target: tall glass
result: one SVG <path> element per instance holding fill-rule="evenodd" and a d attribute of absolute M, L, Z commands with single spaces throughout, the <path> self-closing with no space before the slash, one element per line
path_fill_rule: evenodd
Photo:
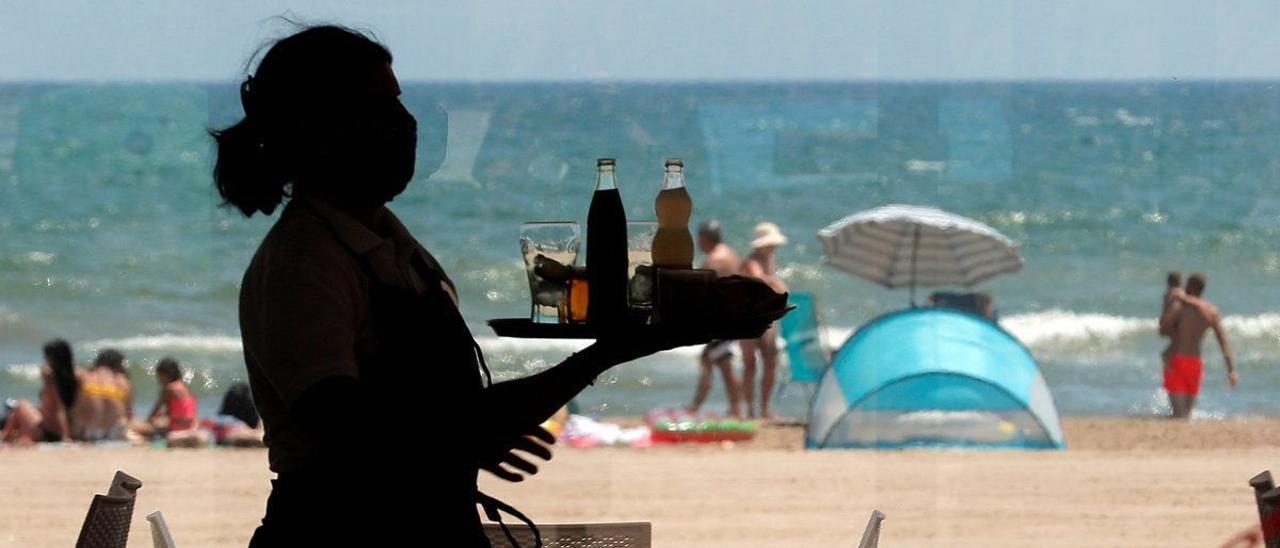
<path fill-rule="evenodd" d="M 632 221 L 627 223 L 628 269 L 628 302 L 632 309 L 646 309 L 651 308 L 652 304 L 654 285 L 654 276 L 652 251 L 654 238 L 658 229 L 658 223 L 654 221 Z"/>
<path fill-rule="evenodd" d="M 520 228 L 520 246 L 530 286 L 531 300 L 531 320 L 538 323 L 564 323 L 568 321 L 569 291 L 573 270 L 578 258 L 580 246 L 580 223 L 569 221 L 540 221 L 523 223 Z"/>

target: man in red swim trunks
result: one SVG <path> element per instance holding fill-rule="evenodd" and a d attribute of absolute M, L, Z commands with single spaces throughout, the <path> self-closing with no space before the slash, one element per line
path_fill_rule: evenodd
<path fill-rule="evenodd" d="M 1228 383 L 1233 389 L 1237 384 L 1238 378 L 1234 365 L 1234 358 L 1221 323 L 1222 319 L 1220 311 L 1202 296 L 1206 283 L 1206 276 L 1201 273 L 1195 273 L 1188 277 L 1185 288 L 1185 294 L 1177 299 L 1160 318 L 1160 332 L 1171 337 L 1168 359 L 1164 365 L 1164 385 L 1169 394 L 1173 418 L 1188 418 L 1194 405 L 1203 372 L 1201 345 L 1205 334 L 1209 329 L 1213 330 L 1223 355 L 1227 370 Z"/>

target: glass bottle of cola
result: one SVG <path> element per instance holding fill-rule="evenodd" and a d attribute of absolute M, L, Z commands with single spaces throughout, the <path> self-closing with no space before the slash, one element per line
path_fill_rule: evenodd
<path fill-rule="evenodd" d="M 616 161 L 611 158 L 602 158 L 597 161 L 597 172 L 596 185 L 588 212 L 587 231 L 587 260 L 586 264 L 590 295 L 587 306 L 587 318 L 589 323 L 601 326 L 614 326 L 623 322 L 627 313 L 627 273 L 628 267 L 626 219 L 622 201 L 615 180 Z"/>

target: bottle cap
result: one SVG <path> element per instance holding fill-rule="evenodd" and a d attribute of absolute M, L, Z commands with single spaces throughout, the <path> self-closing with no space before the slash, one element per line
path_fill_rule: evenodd
<path fill-rule="evenodd" d="M 615 166 L 617 161 L 613 158 L 599 158 L 597 161 L 597 167 L 610 166 Z"/>
<path fill-rule="evenodd" d="M 683 161 L 679 158 L 671 157 L 673 158 L 667 158 L 664 165 L 668 167 L 672 166 L 676 166 L 683 167 Z"/>

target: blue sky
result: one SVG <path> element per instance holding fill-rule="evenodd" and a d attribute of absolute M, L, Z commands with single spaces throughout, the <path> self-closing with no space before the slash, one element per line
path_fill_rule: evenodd
<path fill-rule="evenodd" d="M 272 16 L 288 14 L 305 21 L 336 21 L 373 30 L 392 48 L 402 80 L 744 80 L 1216 79 L 1280 78 L 1280 2 L 1243 0 L 1220 4 L 1204 1 L 925 1 L 591 0 L 501 1 L 479 0 L 381 1 L 370 7 L 349 1 L 279 2 L 266 1 L 66 0 L 51 2 L 0 0 L 0 81 L 47 80 L 229 80 L 237 77 L 257 45 L 288 30 Z"/>

